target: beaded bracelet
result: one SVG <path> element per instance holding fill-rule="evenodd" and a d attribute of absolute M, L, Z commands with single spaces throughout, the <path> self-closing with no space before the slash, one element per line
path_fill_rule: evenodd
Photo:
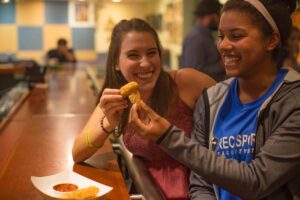
<path fill-rule="evenodd" d="M 90 140 L 90 130 L 87 130 L 86 135 L 86 142 L 89 147 L 94 148 L 100 148 L 101 146 L 102 145 L 97 145 L 93 144 Z"/>
<path fill-rule="evenodd" d="M 104 132 L 108 135 L 112 133 L 114 131 L 108 131 L 108 130 L 104 128 L 104 123 L 105 115 L 101 118 L 100 125 L 101 127 Z"/>

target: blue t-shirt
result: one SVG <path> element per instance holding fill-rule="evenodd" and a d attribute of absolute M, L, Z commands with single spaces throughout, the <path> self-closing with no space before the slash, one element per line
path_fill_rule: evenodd
<path fill-rule="evenodd" d="M 282 81 L 287 72 L 287 69 L 280 69 L 278 74 L 275 80 L 269 89 L 265 93 L 264 95 L 253 101 L 249 103 L 242 104 L 239 99 L 238 94 L 238 83 L 237 79 L 234 79 L 230 88 L 227 96 L 217 116 L 215 125 L 214 126 L 214 139 L 217 143 L 215 150 L 216 154 L 222 155 L 226 158 L 232 158 L 240 162 L 250 163 L 254 157 L 256 129 L 258 117 L 259 110 L 261 106 L 270 95 L 275 91 L 278 86 Z M 219 194 L 221 200 L 239 200 L 240 198 L 234 195 L 222 188 L 219 188 Z"/>

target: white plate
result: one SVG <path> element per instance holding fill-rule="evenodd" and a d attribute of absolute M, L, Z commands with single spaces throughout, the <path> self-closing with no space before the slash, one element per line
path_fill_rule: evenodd
<path fill-rule="evenodd" d="M 64 183 L 72 183 L 77 185 L 79 189 L 91 186 L 95 186 L 98 187 L 99 191 L 97 195 L 94 199 L 96 199 L 103 196 L 112 190 L 112 187 L 110 187 L 92 180 L 87 178 L 72 171 L 70 171 L 66 170 L 54 175 L 39 177 L 31 176 L 31 180 L 33 184 L 40 192 L 49 197 L 56 199 L 62 199 L 63 194 L 61 194 L 53 189 L 53 186 L 57 184 Z"/>

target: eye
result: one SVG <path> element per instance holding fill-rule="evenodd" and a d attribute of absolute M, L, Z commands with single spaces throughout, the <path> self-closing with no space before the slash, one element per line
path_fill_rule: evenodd
<path fill-rule="evenodd" d="M 151 57 L 155 57 L 153 56 L 157 55 L 158 51 L 157 53 L 157 50 L 151 50 L 147 52 L 147 55 Z"/>
<path fill-rule="evenodd" d="M 135 60 L 139 58 L 139 55 L 136 53 L 130 53 L 126 56 L 130 59 Z"/>
<path fill-rule="evenodd" d="M 218 36 L 219 40 L 223 40 L 224 39 L 224 35 L 219 34 Z"/>
<path fill-rule="evenodd" d="M 234 34 L 230 37 L 234 40 L 239 40 L 243 38 L 244 36 L 240 34 Z"/>

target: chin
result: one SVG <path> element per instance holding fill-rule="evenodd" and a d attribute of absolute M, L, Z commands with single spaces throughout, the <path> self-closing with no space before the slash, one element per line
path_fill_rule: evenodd
<path fill-rule="evenodd" d="M 226 75 L 228 78 L 237 77 L 239 73 L 236 72 L 238 71 L 232 70 L 226 70 Z"/>

